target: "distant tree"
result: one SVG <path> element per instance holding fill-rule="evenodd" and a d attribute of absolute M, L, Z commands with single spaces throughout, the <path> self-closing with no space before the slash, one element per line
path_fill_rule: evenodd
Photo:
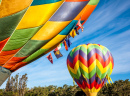
<path fill-rule="evenodd" d="M 24 96 L 26 88 L 27 88 L 27 78 L 28 80 L 27 74 L 21 76 L 23 77 L 19 78 L 19 74 L 16 74 L 13 78 L 13 76 L 8 78 L 6 85 L 6 89 L 5 87 L 6 91 L 5 89 L 6 92 L 2 93 L 6 96 L 13 96 L 11 95 L 15 96 Z M 10 95 L 8 95 L 9 93 Z"/>
<path fill-rule="evenodd" d="M 65 84 L 63 85 L 63 89 L 67 90 L 68 86 L 69 85 Z"/>
<path fill-rule="evenodd" d="M 15 84 L 15 80 L 12 75 L 10 83 L 10 91 L 14 92 Z"/>
<path fill-rule="evenodd" d="M 0 89 L 0 96 L 2 96 L 4 91 L 3 89 Z"/>
<path fill-rule="evenodd" d="M 10 77 L 9 75 L 6 85 L 6 91 L 10 91 Z"/>
<path fill-rule="evenodd" d="M 18 80 L 19 74 L 16 74 L 15 77 L 15 85 L 14 92 L 18 92 Z"/>
<path fill-rule="evenodd" d="M 27 76 L 26 74 L 24 75 L 20 78 L 19 79 L 19 75 L 15 76 L 15 78 L 8 78 L 7 84 L 6 86 L 9 90 L 12 88 L 7 86 L 19 86 L 15 88 L 14 87 L 12 87 L 13 89 L 15 91 L 6 91 L 2 89 L 0 91 L 0 96 L 86 96 L 85 94 L 77 85 L 71 86 L 65 84 L 65 85 L 62 86 L 64 87 L 59 87 L 51 85 L 47 87 L 46 86 L 44 87 L 36 87 L 29 89 L 28 89 L 26 84 L 27 80 Z M 130 96 L 130 82 L 127 78 L 125 81 L 121 80 L 116 81 L 112 84 L 108 84 L 103 86 L 103 88 L 99 91 L 97 96 Z M 16 83 L 11 83 L 12 81 Z M 19 92 L 20 90 L 20 94 Z"/>
<path fill-rule="evenodd" d="M 124 80 L 126 81 L 120 80 L 116 81 L 112 84 L 107 84 L 107 87 L 106 85 L 104 86 L 103 87 L 98 93 L 98 96 L 130 96 L 130 83 L 129 79 Z"/>
<path fill-rule="evenodd" d="M 27 87 L 27 83 L 26 85 L 27 81 L 27 78 L 28 80 L 27 74 L 24 75 L 23 74 L 21 78 L 19 78 L 19 96 L 24 96 L 25 90 Z"/>

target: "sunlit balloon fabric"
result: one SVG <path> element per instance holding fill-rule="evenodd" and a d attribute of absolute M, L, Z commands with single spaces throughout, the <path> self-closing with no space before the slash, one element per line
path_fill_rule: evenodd
<path fill-rule="evenodd" d="M 85 22 L 91 14 L 97 5 L 99 1 L 100 0 L 21 0 L 9 0 L 11 1 L 6 0 L 2 0 L 0 7 L 0 66 L 9 70 L 13 72 L 21 67 L 26 65 L 39 57 L 44 55 L 53 49 L 64 40 L 64 39 L 70 32 L 75 26 L 79 19 L 81 18 L 81 23 L 84 24 Z"/>
<path fill-rule="evenodd" d="M 107 80 L 111 81 L 110 76 L 113 70 L 113 66 L 114 66 L 112 54 L 110 52 L 107 48 L 101 45 L 97 44 L 83 44 L 78 46 L 73 49 L 72 50 L 69 54 L 67 58 L 67 66 L 70 73 L 72 77 L 79 86 L 86 94 L 87 95 L 89 93 L 98 92 L 103 86 L 107 81 Z"/>
<path fill-rule="evenodd" d="M 0 0 L 0 6 L 2 1 L 3 0 Z"/>

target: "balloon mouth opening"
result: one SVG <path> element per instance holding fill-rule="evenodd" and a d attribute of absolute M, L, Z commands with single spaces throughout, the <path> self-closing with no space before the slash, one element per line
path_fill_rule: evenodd
<path fill-rule="evenodd" d="M 86 96 L 97 96 L 97 92 L 85 92 Z"/>

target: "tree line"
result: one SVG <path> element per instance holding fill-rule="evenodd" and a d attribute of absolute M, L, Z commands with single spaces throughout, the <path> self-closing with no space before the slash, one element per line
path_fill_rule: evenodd
<path fill-rule="evenodd" d="M 27 81 L 28 79 L 27 74 L 25 74 L 20 77 L 18 73 L 17 75 L 13 77 L 13 76 L 8 78 L 6 85 L 6 88 L 4 89 L 0 89 L 0 96 L 86 96 L 85 94 L 77 85 L 71 86 L 65 84 L 65 85 L 62 86 L 64 87 L 59 87 L 52 85 L 45 87 L 39 87 L 41 86 L 32 88 L 31 89 L 27 88 Z M 102 89 L 98 92 L 98 96 L 130 96 L 130 83 L 129 79 L 125 79 L 127 80 L 120 80 L 116 81 L 112 84 L 110 84 L 104 85 Z"/>

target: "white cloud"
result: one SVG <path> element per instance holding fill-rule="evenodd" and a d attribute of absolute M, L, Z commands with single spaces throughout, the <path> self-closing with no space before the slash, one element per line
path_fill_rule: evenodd
<path fill-rule="evenodd" d="M 130 8 L 129 5 L 129 3 L 125 2 L 119 3 L 122 1 L 118 0 L 116 0 L 113 2 L 112 0 L 107 3 L 103 3 L 105 4 L 99 8 L 94 12 L 92 14 L 87 21 L 84 26 L 85 26 L 84 30 L 85 30 L 83 34 L 82 32 L 82 36 L 78 36 L 77 38 L 73 40 L 73 42 L 81 39 L 86 37 L 86 38 L 90 36 L 90 35 L 97 34 L 97 31 L 104 32 L 102 31 L 106 31 L 102 29 L 104 28 L 108 29 L 109 28 L 115 28 L 115 29 L 111 31 L 115 31 L 118 30 L 124 27 L 129 25 L 130 19 L 126 18 L 120 18 L 116 21 L 114 20 L 124 12 Z"/>

